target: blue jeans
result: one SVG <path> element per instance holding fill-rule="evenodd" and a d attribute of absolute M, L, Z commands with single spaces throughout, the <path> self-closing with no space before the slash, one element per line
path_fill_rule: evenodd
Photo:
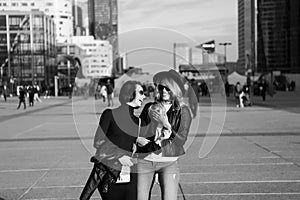
<path fill-rule="evenodd" d="M 137 167 L 138 177 L 137 192 L 138 196 L 137 200 L 149 200 L 151 196 L 151 192 L 154 182 L 155 173 L 159 174 L 158 175 L 158 180 L 161 188 L 161 192 L 162 200 L 176 200 L 177 198 L 178 187 L 179 179 L 179 170 L 178 161 L 172 162 L 155 162 L 144 160 L 139 160 Z"/>

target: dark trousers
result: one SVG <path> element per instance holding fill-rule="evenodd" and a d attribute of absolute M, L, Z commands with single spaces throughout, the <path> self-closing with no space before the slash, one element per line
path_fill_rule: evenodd
<path fill-rule="evenodd" d="M 24 105 L 24 109 L 26 109 L 26 104 L 25 99 L 19 99 L 19 104 L 17 108 L 18 110 L 23 102 Z"/>
<path fill-rule="evenodd" d="M 107 193 L 104 193 L 100 192 L 101 196 L 103 200 L 136 200 L 137 198 L 137 175 L 136 173 L 132 173 L 131 175 L 131 179 L 130 183 L 120 183 L 111 185 Z"/>
<path fill-rule="evenodd" d="M 137 176 L 136 172 L 131 174 L 131 179 L 130 183 L 109 184 L 109 188 L 106 193 L 102 192 L 101 183 L 103 179 L 98 174 L 96 165 L 94 165 L 93 169 L 82 192 L 80 198 L 80 200 L 89 200 L 93 194 L 96 189 L 98 189 L 102 199 L 105 200 L 136 200 L 137 198 Z"/>
<path fill-rule="evenodd" d="M 112 94 L 108 94 L 107 96 L 108 106 L 113 106 L 113 101 Z"/>
<path fill-rule="evenodd" d="M 264 92 L 262 92 L 262 98 L 264 102 L 266 99 L 266 93 Z"/>

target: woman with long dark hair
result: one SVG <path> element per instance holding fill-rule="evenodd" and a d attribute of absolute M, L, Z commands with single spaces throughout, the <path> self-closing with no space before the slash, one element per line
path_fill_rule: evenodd
<path fill-rule="evenodd" d="M 92 157 L 91 161 L 95 163 L 93 169 L 80 197 L 81 200 L 91 199 L 90 198 L 97 187 L 103 200 L 136 200 L 136 174 L 134 169 L 129 169 L 133 167 L 134 161 L 132 158 L 133 150 L 141 124 L 139 118 L 134 115 L 134 110 L 141 106 L 145 97 L 141 82 L 134 81 L 127 81 L 120 89 L 119 99 L 121 106 L 114 109 L 107 109 L 102 113 L 97 131 L 94 138 L 94 146 L 96 150 L 95 156 Z M 123 169 L 127 169 L 127 174 L 130 170 L 130 180 L 119 179 L 122 178 Z"/>

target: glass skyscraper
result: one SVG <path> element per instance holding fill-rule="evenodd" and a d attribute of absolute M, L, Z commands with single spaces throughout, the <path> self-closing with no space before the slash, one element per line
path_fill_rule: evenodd
<path fill-rule="evenodd" d="M 88 7 L 89 27 L 90 35 L 94 36 L 95 39 L 104 40 L 108 40 L 112 46 L 113 50 L 113 65 L 116 70 L 117 66 L 117 61 L 119 56 L 118 35 L 118 13 L 117 0 L 88 0 Z"/>
<path fill-rule="evenodd" d="M 54 76 L 56 73 L 56 61 L 55 38 L 55 26 L 53 20 L 42 12 L 38 11 L 5 11 L 0 14 L 0 64 L 2 67 L 2 75 L 1 73 L 2 84 L 12 84 L 12 89 L 19 85 L 39 84 L 41 87 L 48 86 L 53 86 Z"/>
<path fill-rule="evenodd" d="M 251 71 L 255 70 L 255 15 L 255 0 L 238 0 L 238 56 L 238 66 L 246 71 L 251 70 Z"/>
<path fill-rule="evenodd" d="M 257 20 L 257 60 L 258 64 L 257 69 L 261 72 L 280 71 L 284 73 L 299 73 L 300 71 L 300 32 L 299 28 L 300 20 L 299 15 L 300 9 L 300 5 L 299 1 L 291 0 L 257 0 L 257 7 L 258 11 Z"/>

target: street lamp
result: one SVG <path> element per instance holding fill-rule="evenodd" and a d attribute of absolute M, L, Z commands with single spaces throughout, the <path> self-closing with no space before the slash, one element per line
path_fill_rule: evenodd
<path fill-rule="evenodd" d="M 232 43 L 228 42 L 223 42 L 225 43 L 220 43 L 218 44 L 224 46 L 224 67 L 226 67 L 227 58 L 226 57 L 226 52 L 227 54 L 226 49 L 227 45 L 232 45 Z"/>

